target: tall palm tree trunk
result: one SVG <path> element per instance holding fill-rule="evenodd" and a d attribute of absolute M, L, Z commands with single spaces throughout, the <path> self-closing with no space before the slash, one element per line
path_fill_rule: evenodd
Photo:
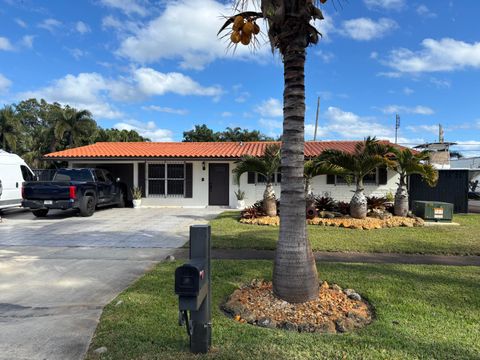
<path fill-rule="evenodd" d="M 409 208 L 408 190 L 406 186 L 405 175 L 400 175 L 399 185 L 396 192 L 394 202 L 394 214 L 397 216 L 407 216 Z"/>
<path fill-rule="evenodd" d="M 281 153 L 282 159 L 282 175 L 280 225 L 280 232 L 275 257 L 273 276 L 273 290 L 276 296 L 289 302 L 296 303 L 309 301 L 318 297 L 318 276 L 314 257 L 306 233 L 306 220 L 305 191 L 303 174 L 304 170 L 304 132 L 305 98 L 304 71 L 306 52 L 305 38 L 299 36 L 289 45 L 284 54 L 284 115 L 282 149 Z"/>
<path fill-rule="evenodd" d="M 350 203 L 350 215 L 354 218 L 361 219 L 365 219 L 367 215 L 367 200 L 364 194 L 364 190 L 363 179 L 357 177 L 356 184 L 356 189 Z"/>

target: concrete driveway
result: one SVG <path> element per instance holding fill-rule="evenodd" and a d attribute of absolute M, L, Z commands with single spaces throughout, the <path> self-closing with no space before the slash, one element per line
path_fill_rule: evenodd
<path fill-rule="evenodd" d="M 0 224 L 0 359 L 82 359 L 94 332 L 103 308 L 120 292 L 155 264 L 174 252 L 188 240 L 189 225 L 205 223 L 219 213 L 221 209 L 104 209 L 98 211 L 90 218 L 83 218 L 68 212 L 53 213 L 44 219 L 38 219 L 28 212 L 22 211 L 9 212 L 3 215 L 3 220 Z"/>

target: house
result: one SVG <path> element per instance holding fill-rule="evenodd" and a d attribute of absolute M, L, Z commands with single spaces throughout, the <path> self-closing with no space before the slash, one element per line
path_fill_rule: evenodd
<path fill-rule="evenodd" d="M 235 184 L 233 171 L 238 160 L 244 155 L 261 156 L 267 146 L 274 142 L 216 142 L 206 143 L 172 142 L 168 143 L 142 142 L 128 143 L 118 142 L 99 143 L 52 153 L 45 155 L 46 160 L 68 162 L 68 167 L 97 167 L 107 169 L 129 187 L 141 187 L 143 194 L 142 206 L 181 206 L 190 207 L 223 206 L 235 207 L 237 202 L 234 192 L 239 188 L 246 193 L 245 204 L 249 205 L 262 198 L 265 187 L 265 181 L 260 174 L 250 173 L 242 175 L 239 185 Z M 321 175 L 313 178 L 312 187 L 315 194 L 329 195 L 339 201 L 350 201 L 354 186 L 346 183 L 341 177 Z M 397 187 L 398 177 L 396 173 L 381 167 L 365 178 L 365 191 L 367 195 L 384 196 L 389 192 L 395 193 Z M 305 142 L 305 157 L 310 158 L 317 156 L 327 149 L 336 149 L 354 152 L 356 141 L 335 141 L 313 142 Z M 281 175 L 276 173 L 274 181 L 274 188 L 278 198 L 280 194 Z"/>

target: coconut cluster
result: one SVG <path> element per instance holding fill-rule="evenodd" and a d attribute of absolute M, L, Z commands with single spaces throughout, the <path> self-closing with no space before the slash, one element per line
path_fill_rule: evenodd
<path fill-rule="evenodd" d="M 230 37 L 232 43 L 237 44 L 240 42 L 244 45 L 249 45 L 251 41 L 253 36 L 258 35 L 260 31 L 260 27 L 256 23 L 253 18 L 245 18 L 241 15 L 237 15 L 234 19 L 231 36 Z"/>

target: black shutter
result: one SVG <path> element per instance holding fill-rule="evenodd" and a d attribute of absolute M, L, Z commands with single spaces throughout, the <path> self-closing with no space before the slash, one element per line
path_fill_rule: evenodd
<path fill-rule="evenodd" d="M 387 183 L 387 168 L 385 167 L 382 167 L 378 168 L 378 184 L 381 185 L 386 185 Z"/>
<path fill-rule="evenodd" d="M 327 176 L 327 184 L 333 184 L 334 186 L 335 182 L 335 175 L 329 174 Z"/>
<path fill-rule="evenodd" d="M 255 172 L 248 172 L 248 178 L 247 183 L 250 184 L 255 184 Z"/>
<path fill-rule="evenodd" d="M 146 196 L 146 192 L 145 173 L 145 163 L 139 163 L 138 166 L 138 185 L 141 189 L 142 193 L 142 197 L 144 197 Z"/>
<path fill-rule="evenodd" d="M 192 198 L 193 196 L 193 174 L 192 163 L 186 163 L 185 169 L 186 169 L 185 179 L 185 184 L 186 188 L 185 189 L 185 198 Z"/>

